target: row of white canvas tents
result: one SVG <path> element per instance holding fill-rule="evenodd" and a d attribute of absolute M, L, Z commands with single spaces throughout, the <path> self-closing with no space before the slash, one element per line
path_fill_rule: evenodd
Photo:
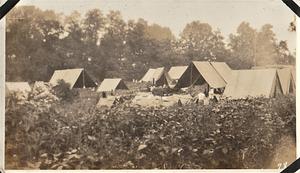
<path fill-rule="evenodd" d="M 224 91 L 223 95 L 226 97 L 235 99 L 249 97 L 257 97 L 261 96 L 268 97 L 274 97 L 280 94 L 286 94 L 295 93 L 296 84 L 295 83 L 295 76 L 296 72 L 294 66 L 279 65 L 275 65 L 255 67 L 249 70 L 233 70 L 224 62 L 213 62 L 193 61 L 187 66 L 177 66 L 171 67 L 168 73 L 163 73 L 166 77 L 163 78 L 169 78 L 169 86 L 175 88 L 183 88 L 195 85 L 200 85 L 207 84 L 210 89 L 223 89 Z M 153 76 L 155 69 L 149 69 L 141 81 L 149 82 L 150 80 L 157 81 Z"/>
<path fill-rule="evenodd" d="M 250 70 L 233 70 L 224 62 L 215 62 L 193 61 L 187 66 L 175 66 L 170 68 L 168 73 L 164 67 L 149 69 L 140 81 L 141 82 L 150 82 L 156 86 L 162 86 L 166 85 L 175 88 L 183 88 L 195 85 L 201 85 L 206 84 L 211 89 L 225 89 L 223 94 L 225 97 L 236 98 L 244 98 L 249 96 L 256 97 L 258 96 L 273 97 L 281 93 L 284 94 L 295 93 L 296 83 L 296 72 L 294 66 L 275 65 L 256 67 Z M 98 85 L 86 71 L 82 68 L 78 69 L 74 69 L 56 70 L 51 78 L 49 82 L 52 86 L 56 86 L 59 80 L 63 80 L 70 85 L 70 88 L 96 88 Z M 122 79 L 118 78 L 112 79 L 104 79 L 96 91 L 101 92 L 114 92 L 119 89 L 123 89 L 127 90 L 128 88 Z M 20 91 L 27 92 L 32 90 L 27 82 L 6 82 L 6 93 L 19 90 Z"/>
<path fill-rule="evenodd" d="M 72 69 L 56 70 L 53 74 L 49 82 L 50 85 L 54 87 L 58 85 L 60 80 L 62 80 L 70 86 L 70 89 L 77 88 L 94 88 L 98 86 L 98 85 L 86 71 L 82 68 L 77 68 L 79 69 Z M 118 89 L 128 89 L 128 88 L 122 79 L 118 78 L 114 78 L 112 79 L 104 79 L 99 87 L 98 87 L 97 92 L 108 92 L 112 93 L 116 91 Z M 8 96 L 10 93 L 15 92 L 23 93 L 25 94 L 31 91 L 31 88 L 28 82 L 6 82 L 6 95 Z M 41 81 L 37 81 L 34 85 L 39 84 L 40 86 Z"/>
<path fill-rule="evenodd" d="M 90 75 L 84 69 L 80 68 L 81 69 L 74 69 L 56 70 L 53 75 L 49 82 L 54 86 L 57 85 L 58 80 L 64 80 L 65 82 L 70 84 L 70 88 L 94 88 L 98 86 L 97 82 L 94 81 Z M 116 90 L 121 89 L 127 90 L 128 88 L 124 82 L 121 78 L 105 78 L 101 83 L 96 91 L 99 92 L 111 93 L 115 93 Z"/>
<path fill-rule="evenodd" d="M 206 82 L 215 88 L 220 88 L 225 87 L 226 81 L 229 79 L 231 70 L 227 64 L 223 62 L 210 62 L 194 61 L 188 66 L 175 66 L 171 67 L 167 73 L 164 67 L 156 68 L 150 68 L 142 78 L 139 82 L 151 82 L 155 86 L 160 86 L 167 85 L 171 87 L 175 87 L 180 88 L 187 87 L 192 85 L 196 82 L 201 83 Z M 199 81 L 201 77 L 202 81 Z"/>

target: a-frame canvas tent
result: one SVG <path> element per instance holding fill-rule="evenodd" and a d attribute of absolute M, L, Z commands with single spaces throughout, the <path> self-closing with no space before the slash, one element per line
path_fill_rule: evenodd
<path fill-rule="evenodd" d="M 286 94 L 292 93 L 295 94 L 296 90 L 296 70 L 295 66 L 289 65 L 268 65 L 264 66 L 255 66 L 251 68 L 254 69 L 276 69 L 278 74 L 281 86 L 283 90 L 283 93 Z"/>
<path fill-rule="evenodd" d="M 258 69 L 254 70 L 233 70 L 232 73 L 232 78 L 227 85 L 223 94 L 223 96 L 224 96 L 231 99 L 243 99 L 249 97 L 266 97 L 268 98 L 283 94 L 278 75 L 276 69 Z"/>
<path fill-rule="evenodd" d="M 31 91 L 31 88 L 28 82 L 6 82 L 5 85 L 5 92 L 6 96 L 7 96 L 12 93 L 15 92 L 27 93 Z"/>
<path fill-rule="evenodd" d="M 191 62 L 186 70 L 183 74 L 179 79 L 175 87 L 177 88 L 181 88 L 188 87 L 194 85 L 201 85 L 206 83 L 212 88 L 223 88 L 226 86 L 226 82 L 224 80 L 213 67 L 209 62 L 199 61 L 195 61 Z"/>
<path fill-rule="evenodd" d="M 218 73 L 224 80 L 227 84 L 228 82 L 229 81 L 231 77 L 231 73 L 232 69 L 224 62 L 210 62 L 211 64 Z"/>
<path fill-rule="evenodd" d="M 296 88 L 295 81 L 294 81 L 292 73 L 290 68 L 285 68 L 281 69 L 278 69 L 277 71 L 279 78 L 280 83 L 283 91 L 283 94 L 295 94 L 296 90 Z"/>
<path fill-rule="evenodd" d="M 155 86 L 161 86 L 166 85 L 168 86 L 171 79 L 166 71 L 164 67 L 159 67 L 161 68 L 156 68 L 154 69 L 150 68 L 140 81 L 141 82 L 148 82 Z"/>
<path fill-rule="evenodd" d="M 128 88 L 124 82 L 121 78 L 106 78 L 108 79 L 104 79 L 97 90 L 97 92 L 114 92 L 119 89 L 122 90 L 120 89 L 124 90 L 128 90 Z"/>
<path fill-rule="evenodd" d="M 141 82 L 152 82 L 154 73 L 155 73 L 156 69 L 152 68 L 150 68 L 142 78 L 140 81 Z"/>
<path fill-rule="evenodd" d="M 188 67 L 189 66 L 172 66 L 168 72 L 169 76 L 170 76 L 171 80 L 177 80 L 181 77 Z"/>
<path fill-rule="evenodd" d="M 277 69 L 289 68 L 291 71 L 293 79 L 295 82 L 295 86 L 296 84 L 296 67 L 293 65 L 283 65 L 278 64 L 274 65 L 270 65 L 260 66 L 255 66 L 251 68 L 254 69 L 264 69 L 268 68 Z"/>
<path fill-rule="evenodd" d="M 52 76 L 49 82 L 51 85 L 56 86 L 58 83 L 58 81 L 62 80 L 69 84 L 71 89 L 74 88 L 89 88 L 96 87 L 97 85 L 97 84 L 83 68 L 80 68 L 76 69 L 72 69 L 56 70 Z"/>

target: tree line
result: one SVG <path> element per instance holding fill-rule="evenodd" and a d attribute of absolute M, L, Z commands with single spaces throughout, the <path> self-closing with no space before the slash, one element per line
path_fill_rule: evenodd
<path fill-rule="evenodd" d="M 93 9 L 82 15 L 77 10 L 68 15 L 57 13 L 51 10 L 42 10 L 34 6 L 22 6 L 14 8 L 7 16 L 6 29 L 6 81 L 48 81 L 55 70 L 69 68 L 85 68 L 94 79 L 100 81 L 106 77 L 120 77 L 126 80 L 140 79 L 149 67 L 154 67 L 180 65 L 187 65 L 191 60 L 208 61 L 226 61 L 232 69 L 250 68 L 256 65 L 279 64 L 295 64 L 295 56 L 288 48 L 287 42 L 283 40 L 277 40 L 271 24 L 265 24 L 259 29 L 255 29 L 247 22 L 242 22 L 238 27 L 235 33 L 231 33 L 227 42 L 218 29 L 214 29 L 207 23 L 196 21 L 187 24 L 177 39 L 170 29 L 156 24 L 150 24 L 143 19 L 125 21 L 119 11 L 111 11 L 105 15 L 100 9 Z"/>

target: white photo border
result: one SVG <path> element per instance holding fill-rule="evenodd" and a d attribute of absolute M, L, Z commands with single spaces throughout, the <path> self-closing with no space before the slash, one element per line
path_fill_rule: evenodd
<path fill-rule="evenodd" d="M 205 173 L 220 172 L 245 172 L 249 173 L 260 172 L 265 172 L 269 173 L 274 172 L 279 172 L 279 169 L 208 169 L 210 170 L 203 169 L 199 170 L 195 169 L 191 170 L 192 169 L 182 170 L 148 170 L 58 170 L 60 171 L 52 170 L 5 170 L 5 16 L 0 21 L 0 140 L 0 171 L 4 170 L 8 173 L 31 173 L 35 172 L 40 173 L 40 172 L 47 173 L 54 173 L 59 172 L 70 173 L 68 172 L 77 173 L 81 173 L 104 172 L 114 173 L 119 172 L 129 173 L 144 172 L 149 172 L 158 173 L 162 172 L 164 173 L 168 172 L 171 173 L 184 172 L 188 173 L 201 172 Z M 296 83 L 297 83 L 296 88 L 296 103 L 300 98 L 299 88 L 300 80 L 299 68 L 300 66 L 300 35 L 299 31 L 300 27 L 300 18 L 296 16 L 296 29 L 297 27 L 296 35 L 297 39 L 296 40 Z M 296 153 L 298 159 L 300 156 L 300 118 L 298 118 L 300 115 L 300 104 L 296 104 Z M 6 1 L 0 0 L 0 6 Z M 282 1 L 283 8 L 289 8 L 283 3 Z"/>

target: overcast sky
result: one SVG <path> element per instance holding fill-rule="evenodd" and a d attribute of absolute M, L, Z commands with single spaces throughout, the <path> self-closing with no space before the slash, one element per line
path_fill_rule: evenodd
<path fill-rule="evenodd" d="M 259 28 L 264 24 L 268 23 L 274 25 L 273 29 L 279 40 L 287 40 L 290 50 L 294 52 L 296 45 L 296 33 L 288 31 L 289 23 L 293 20 L 294 16 L 291 10 L 280 0 L 23 0 L 17 5 L 34 5 L 42 9 L 49 9 L 64 13 L 69 14 L 74 10 L 84 13 L 90 9 L 98 8 L 105 14 L 112 10 L 120 10 L 125 20 L 143 18 L 150 23 L 155 23 L 169 27 L 176 36 L 182 31 L 186 24 L 194 20 L 199 20 L 210 24 L 215 29 L 219 29 L 225 37 L 227 42 L 229 33 L 235 33 L 238 26 L 242 21 L 246 21 L 250 23 L 252 27 Z"/>

